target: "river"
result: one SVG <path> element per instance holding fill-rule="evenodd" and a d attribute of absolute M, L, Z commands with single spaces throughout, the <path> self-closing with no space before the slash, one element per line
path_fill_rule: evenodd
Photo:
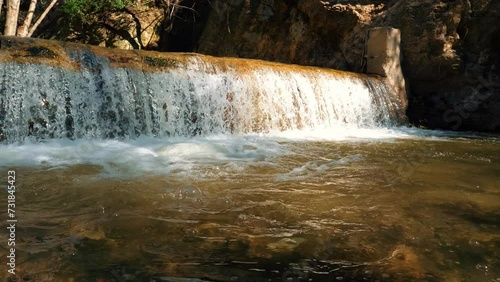
<path fill-rule="evenodd" d="M 144 138 L 128 141 L 52 141 L 42 144 L 9 145 L 0 149 L 1 158 L 16 158 L 8 169 L 16 170 L 18 187 L 18 270 L 36 281 L 94 281 L 101 278 L 118 281 L 147 281 L 179 277 L 212 281 L 374 281 L 496 281 L 500 276 L 498 255 L 500 239 L 499 205 L 500 139 L 493 137 L 401 128 L 328 132 L 284 132 L 272 135 L 215 136 L 169 140 Z M 29 167 L 34 161 L 40 162 L 35 168 Z M 1 175 L 7 175 L 6 169 L 0 169 Z"/>

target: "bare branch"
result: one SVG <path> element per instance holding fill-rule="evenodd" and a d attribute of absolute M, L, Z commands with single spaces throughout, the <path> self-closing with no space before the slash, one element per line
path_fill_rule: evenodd
<path fill-rule="evenodd" d="M 28 30 L 31 25 L 33 18 L 37 2 L 37 0 L 31 0 L 30 3 L 26 17 L 23 24 L 18 30 L 17 35 L 21 37 L 26 37 L 28 33 Z"/>
<path fill-rule="evenodd" d="M 59 0 L 52 0 L 52 1 L 49 5 L 40 16 L 35 23 L 29 30 L 27 37 L 31 37 L 33 33 L 50 11 L 57 2 Z"/>
<path fill-rule="evenodd" d="M 137 43 L 132 35 L 125 29 L 118 29 L 111 25 L 107 23 L 103 23 L 102 26 L 111 32 L 117 35 L 118 35 L 129 42 L 131 45 L 133 49 L 141 49 L 141 46 Z"/>

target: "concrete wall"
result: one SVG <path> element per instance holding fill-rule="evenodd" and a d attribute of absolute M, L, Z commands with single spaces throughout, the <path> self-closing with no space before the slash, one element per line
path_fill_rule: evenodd
<path fill-rule="evenodd" d="M 405 80 L 401 68 L 401 56 L 400 52 L 401 34 L 399 29 L 388 27 L 371 28 L 369 31 L 366 49 L 367 65 L 367 73 L 379 75 L 385 77 L 388 84 L 396 92 L 405 108 L 407 107 L 408 103 Z"/>

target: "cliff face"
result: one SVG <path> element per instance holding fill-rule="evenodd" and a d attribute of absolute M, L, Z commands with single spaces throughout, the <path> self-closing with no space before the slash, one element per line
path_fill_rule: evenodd
<path fill-rule="evenodd" d="M 349 62 L 342 51 L 342 44 L 346 37 L 355 32 L 360 32 L 360 28 L 366 24 L 360 12 L 366 14 L 375 13 L 378 7 L 374 5 L 366 5 L 358 7 L 347 5 L 337 5 L 333 8 L 318 1 L 298 0 L 233 0 L 231 1 L 216 1 L 203 35 L 200 40 L 198 52 L 223 56 L 234 56 L 254 58 L 292 63 L 330 67 L 338 69 L 354 69 L 349 65 L 356 62 Z M 361 58 L 363 50 L 358 50 Z"/>
<path fill-rule="evenodd" d="M 213 7 L 203 34 L 199 42 L 198 52 L 219 56 L 233 56 L 328 67 L 359 72 L 365 69 L 364 48 L 368 29 L 380 26 L 391 26 L 401 30 L 402 40 L 403 70 L 410 85 L 410 105 L 407 113 L 412 123 L 421 126 L 435 128 L 500 132 L 500 2 L 491 0 L 412 0 L 374 1 L 264 0 L 212 0 Z"/>

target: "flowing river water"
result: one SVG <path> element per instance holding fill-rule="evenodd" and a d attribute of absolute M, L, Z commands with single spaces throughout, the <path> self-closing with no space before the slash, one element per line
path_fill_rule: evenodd
<path fill-rule="evenodd" d="M 105 159 L 107 154 L 119 155 L 115 162 L 110 161 L 105 165 L 82 164 L 54 166 L 44 162 L 37 168 L 8 166 L 16 170 L 18 181 L 18 222 L 17 239 L 18 271 L 31 281 L 156 281 L 185 281 L 166 279 L 170 277 L 196 278 L 211 281 L 437 281 L 497 281 L 500 276 L 499 179 L 500 166 L 499 139 L 490 137 L 466 136 L 400 129 L 369 131 L 363 135 L 333 140 L 325 139 L 255 136 L 196 138 L 167 142 L 155 140 L 80 142 L 76 144 L 54 144 L 13 146 L 1 153 L 37 156 L 65 154 L 64 149 L 73 146 L 82 156 Z M 158 174 L 156 161 L 162 157 L 171 162 L 168 172 Z M 4 235 L 1 246 L 7 244 Z M 5 168 L 0 173 L 7 175 Z"/>
<path fill-rule="evenodd" d="M 21 281 L 500 281 L 500 139 L 496 136 L 423 130 L 406 127 L 400 123 L 398 103 L 379 79 L 310 68 L 289 67 L 253 62 L 252 68 L 242 73 L 231 67 L 204 63 L 195 57 L 188 65 L 187 70 L 153 74 L 107 66 L 105 61 L 85 53 L 72 53 L 83 65 L 83 70 L 75 71 L 37 64 L 2 63 L 0 98 L 0 174 L 5 180 L 10 169 L 16 171 L 16 277 Z M 0 254 L 4 267 L 8 256 L 7 236 L 2 236 Z M 6 207 L 7 189 L 2 189 L 2 206 Z M 2 271 L 0 277 L 5 280 L 9 273 Z"/>

